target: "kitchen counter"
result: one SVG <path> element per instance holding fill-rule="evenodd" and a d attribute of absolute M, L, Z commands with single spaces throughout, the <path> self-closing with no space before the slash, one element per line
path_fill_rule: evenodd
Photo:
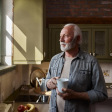
<path fill-rule="evenodd" d="M 1 108 L 2 109 L 5 109 L 5 112 L 19 112 L 17 111 L 19 106 L 22 105 L 26 106 L 26 104 L 31 104 L 33 103 L 27 102 L 28 103 L 20 102 L 13 102 L 15 101 L 11 102 L 12 101 L 9 102 L 8 100 L 7 102 L 1 103 L 0 104 L 0 112 L 2 112 Z M 35 112 L 49 112 L 49 104 L 35 104 L 37 103 L 33 104 L 35 106 Z"/>
<path fill-rule="evenodd" d="M 107 89 L 108 97 L 112 99 L 112 89 Z"/>
<path fill-rule="evenodd" d="M 49 110 L 49 104 L 34 104 L 35 106 L 38 110 L 38 112 L 48 112 Z M 28 103 L 15 103 L 15 107 L 14 105 L 15 109 L 14 107 L 14 112 L 18 112 L 17 111 L 18 106 L 22 104 L 22 105 L 26 105 Z"/>
<path fill-rule="evenodd" d="M 13 101 L 20 95 L 28 95 L 26 96 L 30 95 L 34 95 L 36 96 L 39 95 L 37 96 L 41 95 L 50 96 L 51 95 L 51 91 L 47 92 L 39 92 L 34 88 L 30 87 L 32 86 L 27 85 L 26 86 L 22 86 L 12 93 L 5 101 Z"/>
<path fill-rule="evenodd" d="M 25 105 L 29 103 L 34 104 L 37 109 L 38 107 L 38 111 L 41 112 L 48 112 L 49 110 L 49 104 L 50 96 L 50 92 L 39 92 L 35 90 L 36 89 L 29 86 L 27 86 L 23 87 L 23 86 L 19 88 L 7 98 L 4 102 L 13 102 L 14 110 L 13 112 L 17 112 L 17 110 L 18 106 L 22 104 L 23 105 Z M 19 99 L 18 96 L 23 96 L 27 97 L 26 96 L 28 97 L 33 96 L 43 96 L 43 95 L 46 96 L 48 96 L 48 101 L 46 102 L 40 100 L 43 98 L 40 97 L 40 99 L 39 102 L 33 102 L 35 101 L 31 102 L 28 100 L 29 101 L 21 101 L 21 99 L 25 100 L 24 99 L 24 97 L 23 98 Z M 32 99 L 35 100 L 36 100 L 35 97 Z M 38 100 L 39 98 L 39 97 L 36 99 Z M 18 101 L 17 99 L 18 97 Z"/>
<path fill-rule="evenodd" d="M 107 111 L 102 111 L 104 110 L 107 110 L 108 108 L 108 112 L 111 112 L 112 108 L 111 104 L 112 106 L 112 89 L 107 89 L 108 95 L 109 98 L 105 101 L 104 102 L 100 102 L 95 104 L 92 104 L 92 111 L 90 112 L 105 112 Z M 20 90 L 22 89 L 20 88 L 17 90 L 5 100 L 8 101 L 14 101 L 14 100 L 18 95 L 22 94 L 23 95 L 27 95 L 25 94 L 29 95 L 27 94 L 32 95 L 38 95 L 36 94 L 40 95 L 44 95 L 42 94 L 50 96 L 51 94 L 51 92 L 44 92 L 38 93 L 38 91 L 33 88 L 30 88 L 28 93 L 25 89 L 24 87 L 24 90 Z M 33 104 L 36 105 L 34 106 L 38 108 L 39 112 L 48 112 L 49 110 L 49 102 L 45 103 L 35 103 L 33 102 Z M 32 102 L 15 102 L 14 105 L 14 112 L 17 112 L 17 107 L 21 104 L 26 105 L 28 103 L 32 103 Z M 102 110 L 102 107 L 104 109 Z"/>

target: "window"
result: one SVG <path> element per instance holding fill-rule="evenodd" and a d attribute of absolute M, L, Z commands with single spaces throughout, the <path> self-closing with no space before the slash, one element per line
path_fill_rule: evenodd
<path fill-rule="evenodd" d="M 12 65 L 12 45 L 13 29 L 13 13 L 12 11 L 13 7 L 13 3 L 12 5 L 13 0 L 6 0 L 8 1 L 4 0 L 0 0 L 0 63 L 3 65 Z"/>
<path fill-rule="evenodd" d="M 0 2 L 0 64 L 1 62 L 1 0 Z"/>

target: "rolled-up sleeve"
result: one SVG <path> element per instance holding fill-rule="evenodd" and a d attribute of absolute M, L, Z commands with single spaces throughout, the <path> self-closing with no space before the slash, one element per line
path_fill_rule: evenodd
<path fill-rule="evenodd" d="M 45 83 L 46 89 L 47 91 L 51 90 L 47 87 L 47 82 L 50 78 L 50 76 L 49 71 L 46 77 Z"/>
<path fill-rule="evenodd" d="M 92 88 L 89 92 L 88 90 L 89 99 L 90 97 L 90 102 L 92 103 L 100 101 L 102 101 L 108 98 L 107 91 L 105 84 L 105 82 L 102 71 L 97 61 L 95 62 L 93 62 L 92 65 Z"/>

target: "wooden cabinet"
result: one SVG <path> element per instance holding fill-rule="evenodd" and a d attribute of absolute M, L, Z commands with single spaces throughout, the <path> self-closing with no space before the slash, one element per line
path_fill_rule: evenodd
<path fill-rule="evenodd" d="M 47 30 L 47 38 L 44 40 L 46 40 L 44 44 L 45 45 L 44 50 L 45 56 L 44 54 L 45 58 L 44 56 L 44 61 L 50 61 L 53 55 L 54 56 L 56 54 L 61 52 L 60 47 L 60 42 L 59 41 L 60 37 L 60 33 L 62 26 L 63 25 L 56 25 L 52 24 L 54 25 L 49 25 L 48 29 Z"/>
<path fill-rule="evenodd" d="M 43 59 L 43 43 L 44 19 L 44 13 L 43 9 L 44 7 L 43 0 L 14 0 L 14 37 L 13 58 L 13 64 L 40 64 Z"/>
<path fill-rule="evenodd" d="M 108 40 L 107 42 L 108 38 L 108 30 L 103 28 L 99 28 L 95 27 L 97 28 L 93 27 L 92 29 L 92 26 L 80 26 L 81 30 L 82 30 L 83 40 L 81 47 L 82 50 L 87 52 L 99 59 L 103 59 L 107 57 L 108 55 Z M 86 27 L 90 28 L 88 29 L 84 28 Z"/>
<path fill-rule="evenodd" d="M 110 28 L 109 31 L 109 58 L 112 59 L 112 28 Z"/>
<path fill-rule="evenodd" d="M 49 32 L 50 33 L 49 38 L 50 41 L 48 42 L 50 42 L 49 47 L 50 48 L 49 51 L 49 57 L 50 57 L 62 51 L 60 49 L 60 44 L 59 40 L 60 34 L 61 29 L 50 29 Z"/>
<path fill-rule="evenodd" d="M 83 38 L 83 42 L 81 46 L 82 50 L 86 51 L 87 52 L 96 57 L 99 61 L 104 62 L 104 61 L 107 62 L 107 61 L 110 62 L 112 58 L 112 43 L 111 45 L 112 41 L 112 26 L 111 24 L 107 25 L 109 24 L 102 25 L 104 24 L 91 24 L 87 25 L 79 25 L 82 31 Z M 86 41 L 86 46 L 85 44 Z"/>
<path fill-rule="evenodd" d="M 98 25 L 94 24 L 79 24 L 80 29 L 81 27 L 83 38 L 83 42 L 81 46 L 81 48 L 82 50 L 87 52 L 94 56 L 98 59 L 103 61 L 106 60 L 110 61 L 111 57 L 112 58 L 111 54 L 112 56 L 112 43 L 111 45 L 112 41 L 112 25 L 102 25 L 96 24 Z M 48 33 L 48 44 L 49 42 L 48 47 L 49 51 L 48 52 L 49 56 L 48 54 L 48 59 L 51 59 L 52 56 L 60 52 L 59 37 L 60 39 L 60 32 L 62 28 L 63 24 L 51 24 L 50 26 L 49 24 Z"/>

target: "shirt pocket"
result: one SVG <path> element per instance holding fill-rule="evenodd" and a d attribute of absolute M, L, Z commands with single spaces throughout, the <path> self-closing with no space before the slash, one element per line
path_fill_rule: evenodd
<path fill-rule="evenodd" d="M 78 83 L 84 85 L 82 84 L 86 84 L 90 82 L 91 72 L 87 70 L 80 70 L 77 76 L 77 79 Z"/>

